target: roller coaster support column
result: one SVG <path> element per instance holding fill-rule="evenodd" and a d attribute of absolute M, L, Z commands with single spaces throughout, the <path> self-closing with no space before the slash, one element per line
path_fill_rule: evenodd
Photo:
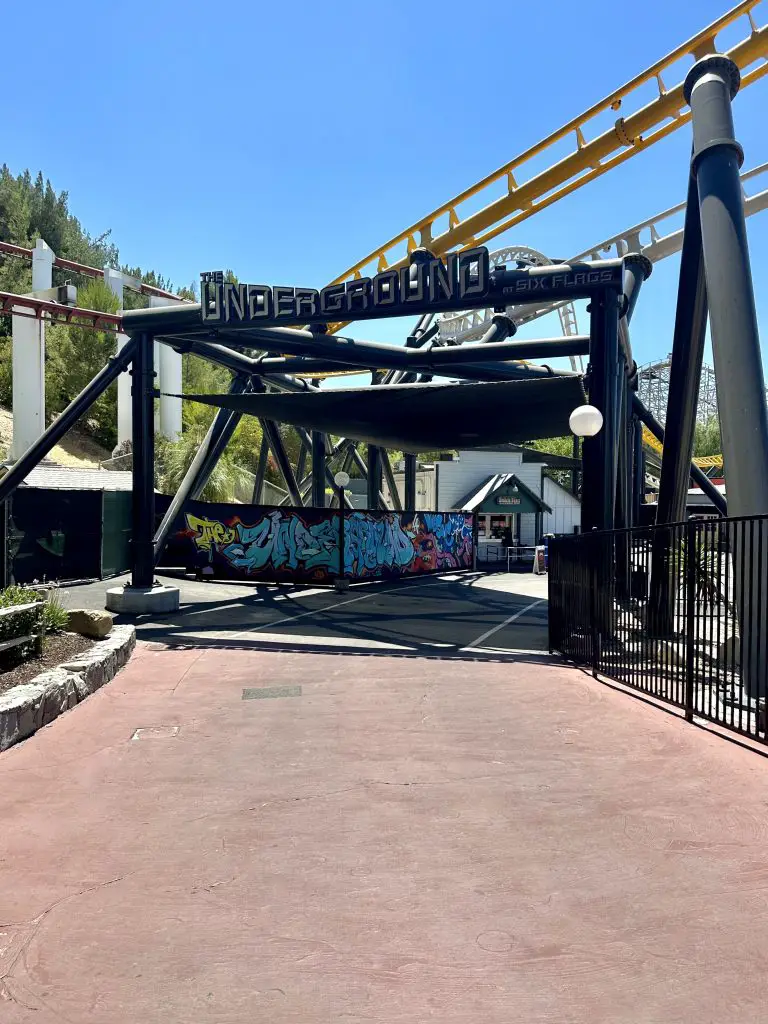
<path fill-rule="evenodd" d="M 154 363 L 154 339 L 151 334 L 143 333 L 134 336 L 135 346 L 132 368 L 132 505 L 131 580 L 127 586 L 108 589 L 106 597 L 106 607 L 113 612 L 130 614 L 173 612 L 179 608 L 179 590 L 174 587 L 163 586 L 154 581 L 154 552 L 155 512 L 154 467 L 155 440 L 154 425 L 155 376 Z"/>
<path fill-rule="evenodd" d="M 218 411 L 203 440 L 154 536 L 154 565 L 157 566 L 164 551 L 171 528 L 178 517 L 183 514 L 190 499 L 199 499 L 218 460 L 235 430 L 241 418 L 241 414 L 223 408 Z M 230 394 L 242 394 L 249 384 L 249 378 L 243 375 L 238 375 L 233 380 L 229 390 Z"/>
<path fill-rule="evenodd" d="M 693 168 L 698 190 L 705 269 L 710 310 L 710 325 L 725 470 L 727 475 L 728 505 L 731 516 L 752 516 L 768 512 L 768 417 L 739 171 L 744 154 L 734 136 L 731 102 L 741 84 L 737 64 L 722 56 L 712 55 L 696 63 L 685 78 L 684 94 L 691 107 L 694 144 Z M 762 536 L 766 526 L 761 523 L 753 548 L 739 553 L 741 564 L 747 566 L 747 580 L 736 580 L 736 593 L 743 593 L 739 611 L 742 651 L 750 652 L 741 671 L 749 696 L 765 698 L 768 687 L 768 664 L 759 658 L 760 639 L 766 627 L 764 610 L 757 599 L 768 583 L 768 536 Z"/>
<path fill-rule="evenodd" d="M 645 458 L 643 448 L 642 424 L 637 416 L 633 414 L 632 422 L 633 466 L 632 517 L 632 526 L 640 526 L 641 510 L 645 493 Z M 629 408 L 633 408 L 631 401 Z"/>
<path fill-rule="evenodd" d="M 404 469 L 404 508 L 408 511 L 414 511 L 416 507 L 416 482 L 417 460 L 416 454 L 406 453 L 404 457 L 405 464 Z"/>
<path fill-rule="evenodd" d="M 665 432 L 656 520 L 657 525 L 681 522 L 685 519 L 695 428 L 707 319 L 707 298 L 698 196 L 695 177 L 689 177 L 671 361 Z M 668 531 L 661 530 L 654 533 L 651 563 L 651 587 L 648 624 L 655 635 L 666 636 L 673 632 L 676 583 L 672 580 L 671 539 Z"/>
<path fill-rule="evenodd" d="M 282 440 L 277 423 L 271 420 L 262 420 L 262 428 L 284 481 L 292 503 L 297 507 L 301 507 L 303 503 L 299 487 Z"/>
<path fill-rule="evenodd" d="M 381 492 L 381 481 L 382 473 L 380 448 L 374 445 L 368 443 L 367 450 L 367 506 L 370 510 L 382 508 L 380 490 Z"/>
<path fill-rule="evenodd" d="M 312 487 L 311 504 L 315 507 L 325 507 L 326 471 L 326 449 L 325 436 L 322 432 L 313 430 L 311 434 L 311 459 Z"/>
<path fill-rule="evenodd" d="M 596 436 L 585 438 L 582 445 L 583 479 L 582 521 L 584 530 L 613 528 L 616 485 L 616 463 L 615 456 L 618 427 L 617 391 L 618 353 L 618 295 L 612 290 L 607 290 L 593 297 L 590 305 L 591 323 L 590 335 L 589 390 L 590 401 L 603 414 L 604 426 Z"/>
<path fill-rule="evenodd" d="M 251 500 L 253 504 L 261 504 L 263 499 L 264 480 L 266 472 L 269 449 L 268 440 L 262 424 L 262 438 L 260 446 L 253 491 Z"/>
<path fill-rule="evenodd" d="M 383 476 L 386 481 L 392 509 L 396 511 L 402 511 L 402 505 L 396 484 L 388 452 L 384 449 L 379 449 Z"/>

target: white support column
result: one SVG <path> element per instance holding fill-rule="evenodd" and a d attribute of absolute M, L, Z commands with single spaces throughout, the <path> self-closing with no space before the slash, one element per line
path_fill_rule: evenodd
<path fill-rule="evenodd" d="M 166 345 L 156 344 L 156 365 L 158 369 L 158 386 L 162 394 L 159 403 L 159 417 L 158 430 L 161 435 L 172 440 L 178 439 L 182 432 L 182 402 L 180 398 L 168 397 L 167 393 L 178 395 L 182 393 L 182 355 Z M 156 296 L 149 296 L 149 306 L 154 307 L 177 304 L 174 300 Z"/>
<path fill-rule="evenodd" d="M 117 380 L 117 442 L 119 446 L 132 438 L 131 379 L 130 372 L 126 370 L 120 374 Z M 123 308 L 123 294 L 125 283 L 125 275 L 118 271 L 105 267 L 103 280 L 117 298 L 120 304 L 120 313 Z M 128 341 L 128 336 L 120 332 L 117 336 L 117 351 L 119 352 Z"/>
<path fill-rule="evenodd" d="M 18 459 L 45 431 L 45 326 L 43 320 L 15 314 L 12 319 L 13 435 L 13 441 L 10 454 L 12 460 Z M 52 271 L 55 255 L 45 242 L 38 238 L 33 252 L 32 263 L 32 281 L 33 291 L 42 291 L 52 288 Z M 30 313 L 28 309 L 16 307 L 21 313 Z"/>

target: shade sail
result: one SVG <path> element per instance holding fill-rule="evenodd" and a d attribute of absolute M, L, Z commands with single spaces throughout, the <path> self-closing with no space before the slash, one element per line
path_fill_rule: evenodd
<path fill-rule="evenodd" d="M 568 421 L 571 411 L 586 400 L 581 377 L 553 377 L 528 380 L 464 384 L 437 383 L 320 390 L 308 393 L 231 394 L 213 395 L 189 394 L 186 399 L 382 446 L 415 453 L 442 448 L 464 448 L 504 442 L 563 436 L 569 433 Z"/>

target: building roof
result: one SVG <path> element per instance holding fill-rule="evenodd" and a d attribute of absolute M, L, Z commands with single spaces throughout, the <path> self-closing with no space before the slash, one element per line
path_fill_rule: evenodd
<path fill-rule="evenodd" d="M 474 447 L 464 446 L 466 450 L 478 451 L 522 454 L 522 463 L 542 464 L 554 469 L 581 469 L 581 460 L 535 449 L 512 443 L 505 443 L 496 445 L 487 445 Z"/>
<path fill-rule="evenodd" d="M 492 503 L 495 496 L 507 488 L 516 487 L 519 492 L 524 495 L 537 507 L 539 511 L 551 513 L 552 509 L 532 490 L 514 474 L 506 473 L 492 475 L 486 478 L 455 504 L 454 509 L 462 511 L 483 511 L 482 506 L 486 503 Z"/>
<path fill-rule="evenodd" d="M 132 489 L 132 472 L 95 469 L 85 469 L 66 467 L 40 465 L 31 470 L 21 486 L 45 489 L 128 491 Z"/>

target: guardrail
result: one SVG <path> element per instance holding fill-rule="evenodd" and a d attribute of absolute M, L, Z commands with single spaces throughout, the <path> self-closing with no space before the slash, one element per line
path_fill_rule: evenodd
<path fill-rule="evenodd" d="M 692 520 L 677 524 L 553 538 L 549 552 L 549 648 L 598 673 L 682 710 L 689 720 L 701 718 L 766 744 L 766 700 L 768 681 L 768 515 L 752 518 Z"/>

